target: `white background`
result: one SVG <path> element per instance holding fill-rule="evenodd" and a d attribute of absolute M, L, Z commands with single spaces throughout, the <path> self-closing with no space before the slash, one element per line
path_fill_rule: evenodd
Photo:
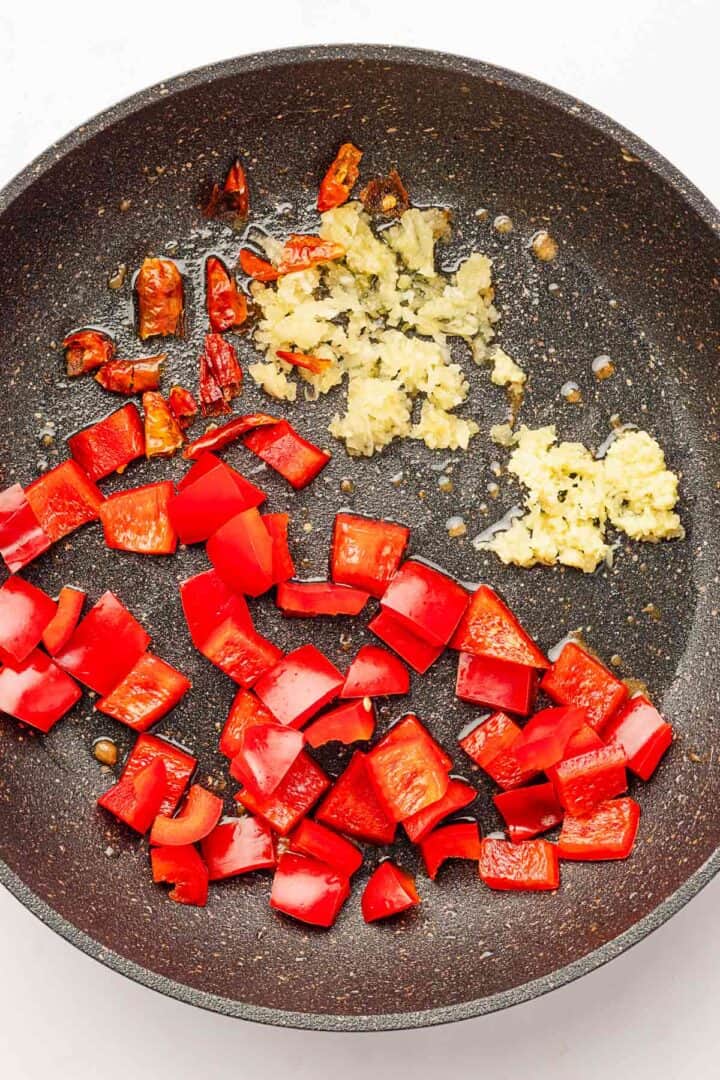
<path fill-rule="evenodd" d="M 345 1080 L 409 1076 L 425 1080 L 436 1076 L 592 1080 L 606 1076 L 705 1080 L 719 1075 L 715 1035 L 720 987 L 719 880 L 665 927 L 604 969 L 543 999 L 497 1015 L 443 1028 L 372 1035 L 328 1034 L 269 1029 L 200 1012 L 140 988 L 80 954 L 41 925 L 6 893 L 0 894 L 0 1073 L 6 1080 L 129 1080 L 209 1078 L 227 1074 L 239 1080 L 310 1080 L 339 1075 Z M 112 102 L 178 72 L 232 55 L 283 46 L 360 40 L 421 46 L 471 55 L 534 75 L 588 101 L 638 133 L 679 166 L 716 204 L 720 202 L 717 113 L 720 7 L 715 0 L 605 0 L 588 4 L 574 0 L 440 0 L 295 0 L 187 3 L 122 0 L 118 3 L 39 0 L 0 6 L 0 186 L 49 143 Z"/>

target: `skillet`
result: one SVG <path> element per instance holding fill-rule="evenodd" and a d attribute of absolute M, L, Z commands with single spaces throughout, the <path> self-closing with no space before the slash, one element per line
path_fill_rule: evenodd
<path fill-rule="evenodd" d="M 531 998 L 593 969 L 636 942 L 685 904 L 720 867 L 716 717 L 720 692 L 718 668 L 718 352 L 719 214 L 676 170 L 638 139 L 581 103 L 519 75 L 459 57 L 377 46 L 336 46 L 269 53 L 227 61 L 146 90 L 89 122 L 46 151 L 0 194 L 0 352 L 5 374 L 0 412 L 1 485 L 27 481 L 64 456 L 64 436 L 114 406 L 91 379 L 67 385 L 57 344 L 68 330 L 89 321 L 113 330 L 123 351 L 134 344 L 130 282 L 111 292 L 106 281 L 121 262 L 135 268 L 149 252 L 182 258 L 190 281 L 190 333 L 171 348 L 172 379 L 192 386 L 202 330 L 201 259 L 210 248 L 234 260 L 240 237 L 197 213 L 199 187 L 238 154 L 248 163 L 257 217 L 278 234 L 310 226 L 317 182 L 339 142 L 351 138 L 364 148 L 367 176 L 397 165 L 417 203 L 452 206 L 456 223 L 445 264 L 479 247 L 493 257 L 501 312 L 500 341 L 531 373 L 521 419 L 532 426 L 557 421 L 560 434 L 598 446 L 614 413 L 657 434 L 681 480 L 685 541 L 654 546 L 621 544 L 612 567 L 587 577 L 572 571 L 508 568 L 447 535 L 446 520 L 461 513 L 474 535 L 518 499 L 508 481 L 484 514 L 497 448 L 480 436 L 465 457 L 398 445 L 370 462 L 349 460 L 339 446 L 320 482 L 290 498 L 280 478 L 262 475 L 274 510 L 291 509 L 303 576 L 323 574 L 332 517 L 341 506 L 400 519 L 413 527 L 413 549 L 467 580 L 486 580 L 499 589 L 545 648 L 577 626 L 605 658 L 617 653 L 624 676 L 642 676 L 678 735 L 653 782 L 635 791 L 644 811 L 639 844 L 627 864 L 567 865 L 558 894 L 490 894 L 463 863 L 446 867 L 441 888 L 424 887 L 420 910 L 392 924 L 364 927 L 356 897 L 329 934 L 278 919 L 267 907 L 268 882 L 259 875 L 223 884 L 203 911 L 174 906 L 149 879 L 146 850 L 94 806 L 108 782 L 90 752 L 95 738 L 110 734 L 125 751 L 133 737 L 93 711 L 88 697 L 45 739 L 0 716 L 0 880 L 35 914 L 79 948 L 139 982 L 190 1003 L 258 1022 L 338 1030 L 368 1030 L 428 1025 L 486 1013 Z M 234 688 L 192 650 L 180 612 L 176 581 L 204 567 L 203 553 L 189 548 L 167 563 L 103 549 L 98 528 L 89 526 L 27 568 L 27 577 L 53 594 L 68 581 L 97 594 L 111 587 L 151 631 L 157 652 L 192 676 L 194 691 L 157 729 L 200 754 L 200 778 L 221 774 L 215 742 Z M 425 679 L 414 680 L 410 704 L 449 749 L 473 710 L 454 699 L 452 660 L 446 655 Z M 287 649 L 311 638 L 336 661 L 346 660 L 339 636 L 351 633 L 353 651 L 365 638 L 357 627 L 283 622 L 263 603 L 256 605 L 257 625 Z M 469 404 L 484 431 L 504 417 L 504 402 L 464 358 L 472 386 Z M 287 407 L 288 418 L 321 445 L 336 399 Z M 560 257 L 546 266 L 533 259 L 526 242 L 543 225 L 560 243 Z M 499 828 L 483 778 L 463 766 L 480 790 L 478 820 L 487 831 Z M 590 363 L 601 352 L 612 356 L 617 375 L 600 384 Z M 571 407 L 559 393 L 568 378 L 579 383 L 585 403 Z M 490 223 L 501 212 L 512 216 L 514 233 L 499 237 Z M 242 411 L 266 406 L 259 391 L 247 386 Z M 158 478 L 158 469 L 132 466 L 132 484 Z M 453 493 L 437 488 L 441 460 L 453 481 Z M 226 455 L 240 470 L 251 465 L 241 446 Z M 322 762 L 336 774 L 344 756 L 326 752 Z M 104 483 L 106 491 L 128 486 L 128 475 Z M 178 479 L 183 465 L 171 461 L 162 475 Z M 343 478 L 354 480 L 354 494 L 340 493 Z M 412 869 L 414 854 L 407 848 L 399 856 Z"/>

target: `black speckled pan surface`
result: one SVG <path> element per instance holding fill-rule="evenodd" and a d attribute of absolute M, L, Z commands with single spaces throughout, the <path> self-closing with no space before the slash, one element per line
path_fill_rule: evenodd
<path fill-rule="evenodd" d="M 108 733 L 127 749 L 133 734 L 94 713 L 89 697 L 44 740 L 0 717 L 0 879 L 39 917 L 85 951 L 156 990 L 227 1014 L 276 1024 L 355 1030 L 425 1025 L 484 1013 L 535 996 L 598 966 L 641 938 L 687 901 L 720 866 L 720 775 L 717 768 L 718 626 L 720 251 L 717 213 L 688 182 L 640 141 L 582 104 L 520 76 L 456 57 L 377 47 L 331 47 L 246 57 L 192 73 L 138 95 L 79 129 L 49 150 L 0 194 L 0 355 L 4 373 L 0 420 L 1 485 L 28 480 L 64 455 L 64 436 L 116 405 L 90 378 L 67 384 L 54 342 L 87 321 L 113 328 L 123 354 L 141 355 L 132 332 L 129 280 L 118 294 L 105 283 L 120 262 L 132 269 L 151 251 L 186 260 L 192 333 L 170 350 L 170 379 L 192 385 L 202 326 L 201 258 L 210 248 L 234 259 L 240 238 L 220 223 L 202 221 L 196 209 L 198 187 L 239 153 L 249 166 L 256 217 L 277 234 L 308 224 L 319 177 L 339 142 L 350 138 L 363 146 L 365 176 L 396 164 L 418 203 L 444 203 L 455 210 L 456 227 L 446 262 L 479 247 L 493 256 L 501 318 L 499 339 L 531 372 L 522 419 L 531 425 L 556 421 L 560 434 L 598 446 L 614 413 L 660 437 L 672 468 L 681 471 L 685 541 L 655 546 L 621 543 L 613 569 L 594 574 L 508 569 L 446 534 L 445 521 L 461 512 L 473 536 L 518 499 L 505 476 L 496 501 L 488 497 L 492 461 L 505 453 L 480 436 L 465 457 L 401 445 L 370 462 L 351 462 L 340 448 L 318 482 L 292 497 L 279 477 L 261 473 L 273 509 L 293 508 L 292 538 L 305 575 L 324 572 L 331 518 L 342 504 L 411 523 L 414 549 L 467 579 L 485 579 L 501 590 L 545 648 L 579 625 L 599 653 L 620 655 L 622 675 L 643 677 L 676 728 L 677 740 L 650 785 L 632 787 L 644 810 L 639 843 L 627 864 L 565 865 L 558 895 L 496 895 L 483 888 L 467 863 L 449 866 L 438 888 L 419 875 L 423 906 L 409 918 L 369 928 L 361 921 L 357 890 L 332 932 L 313 932 L 270 913 L 268 877 L 241 878 L 215 888 L 206 911 L 174 906 L 150 880 L 146 849 L 95 808 L 110 780 L 90 754 L 94 738 Z M 98 526 L 81 530 L 28 568 L 27 576 L 53 593 L 68 581 L 97 594 L 112 587 L 152 632 L 155 650 L 192 676 L 194 692 L 157 728 L 200 753 L 202 777 L 222 774 L 216 736 L 233 694 L 233 685 L 192 650 L 181 614 L 176 582 L 204 565 L 202 549 L 188 549 L 167 562 L 105 551 Z M 455 701 L 451 655 L 413 684 L 412 705 L 449 749 L 473 710 Z M 267 599 L 255 605 L 259 624 L 286 647 L 312 638 L 341 662 L 340 624 L 282 623 Z M 503 395 L 464 357 L 473 388 L 469 404 L 484 430 L 505 415 Z M 337 398 L 287 407 L 287 416 L 320 444 Z M 183 472 L 180 461 L 138 466 L 103 485 L 112 490 Z M 546 223 L 561 245 L 557 261 L 540 265 L 526 249 L 529 236 Z M 457 766 L 480 786 L 479 819 L 486 830 L 497 828 L 486 782 L 456 753 Z M 613 356 L 617 375 L 600 384 L 589 366 L 599 352 Z M 581 385 L 585 405 L 565 404 L 559 389 L 569 378 Z M 500 211 L 512 215 L 514 233 L 497 237 L 490 222 Z M 226 459 L 246 471 L 258 464 L 239 446 Z M 455 491 L 438 490 L 438 462 L 447 463 Z M 267 406 L 258 390 L 247 385 L 242 409 Z M 58 433 L 49 448 L 38 437 L 49 422 Z M 354 478 L 354 496 L 340 494 L 342 477 Z M 409 846 L 398 853 L 406 865 L 417 865 Z M 360 626 L 352 625 L 353 648 L 364 640 Z M 337 772 L 341 759 L 327 753 L 324 763 Z"/>

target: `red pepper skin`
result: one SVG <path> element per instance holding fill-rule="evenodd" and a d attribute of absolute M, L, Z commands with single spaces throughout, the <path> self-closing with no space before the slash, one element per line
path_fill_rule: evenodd
<path fill-rule="evenodd" d="M 14 666 L 23 662 L 40 642 L 44 631 L 56 613 L 57 605 L 45 592 L 16 576 L 10 576 L 0 588 L 0 659 Z"/>
<path fill-rule="evenodd" d="M 238 289 L 236 284 L 221 259 L 211 255 L 206 261 L 206 301 L 209 320 L 213 332 L 220 333 L 240 326 L 247 320 L 247 299 Z"/>
<path fill-rule="evenodd" d="M 303 749 L 304 741 L 303 735 L 299 732 L 272 722 L 252 724 L 242 733 L 240 749 L 231 762 L 230 775 L 239 781 L 258 798 L 265 798 L 273 794 L 285 777 Z"/>
<path fill-rule="evenodd" d="M 173 555 L 177 547 L 178 537 L 169 514 L 169 506 L 174 494 L 174 486 L 171 481 L 162 481 L 114 494 L 108 497 L 100 508 L 100 518 L 103 529 L 106 546 L 111 549 L 150 555 Z"/>
<path fill-rule="evenodd" d="M 283 350 L 276 350 L 276 357 L 291 365 L 308 371 L 313 374 L 317 375 L 321 374 L 330 368 L 335 363 L 332 359 L 299 352 L 294 352 Z"/>
<path fill-rule="evenodd" d="M 61 589 L 58 599 L 56 612 L 43 631 L 42 638 L 43 645 L 50 655 L 54 656 L 66 645 L 73 633 L 79 621 L 86 597 L 83 591 L 71 586 L 65 586 Z"/>
<path fill-rule="evenodd" d="M 136 405 L 128 403 L 98 422 L 78 432 L 67 440 L 72 457 L 85 472 L 90 480 L 97 481 L 116 471 L 123 471 L 128 464 L 145 454 L 145 440 L 143 423 Z"/>
<path fill-rule="evenodd" d="M 344 257 L 346 251 L 341 245 L 315 235 L 297 234 L 292 234 L 285 243 L 278 259 L 277 271 L 279 275 L 301 271 L 326 262 L 335 261 Z"/>
<path fill-rule="evenodd" d="M 219 383 L 216 378 L 207 353 L 203 351 L 200 355 L 198 361 L 199 368 L 198 373 L 198 398 L 201 413 L 203 417 L 218 417 L 230 413 L 231 409 Z"/>
<path fill-rule="evenodd" d="M 397 621 L 423 640 L 434 646 L 443 646 L 448 643 L 468 603 L 468 594 L 464 588 L 448 576 L 423 563 L 411 559 L 402 565 L 389 584 L 381 600 L 381 607 Z"/>
<path fill-rule="evenodd" d="M 211 569 L 183 581 L 179 586 L 182 606 L 192 641 L 196 648 L 202 652 L 206 641 L 213 631 L 230 618 L 237 625 L 252 633 L 253 625 L 247 604 L 243 597 L 233 592 L 229 589 L 216 570 Z"/>
<path fill-rule="evenodd" d="M 125 763 L 119 782 L 133 779 L 143 768 L 156 759 L 161 759 L 165 769 L 166 785 L 164 796 L 159 809 L 154 813 L 172 814 L 176 809 L 197 766 L 197 759 L 166 739 L 147 733 L 139 735 Z"/>
<path fill-rule="evenodd" d="M 554 784 L 560 803 L 572 816 L 583 816 L 591 813 L 595 806 L 627 790 L 626 761 L 625 751 L 620 746 L 607 746 L 600 749 L 562 762 L 555 767 Z"/>
<path fill-rule="evenodd" d="M 270 906 L 277 911 L 308 924 L 328 928 L 334 924 L 342 907 L 350 892 L 349 880 L 345 875 L 316 859 L 293 853 L 285 853 L 280 858 L 273 880 L 270 901 Z"/>
<path fill-rule="evenodd" d="M 513 753 L 513 745 L 521 734 L 521 728 L 502 712 L 497 712 L 482 720 L 459 739 L 460 745 L 470 758 L 494 779 L 503 790 L 515 788 L 525 783 L 535 775 L 534 770 L 523 770 Z"/>
<path fill-rule="evenodd" d="M 288 835 L 304 816 L 308 813 L 330 785 L 330 780 L 318 764 L 303 751 L 298 757 L 284 779 L 275 791 L 268 797 L 259 798 L 247 789 L 240 790 L 235 797 L 246 809 L 262 818 L 278 833 L 283 836 Z"/>
<path fill-rule="evenodd" d="M 293 582 L 279 582 L 276 594 L 276 605 L 285 615 L 299 617 L 334 616 L 356 616 L 364 609 L 370 594 L 354 588 L 329 582 Z"/>
<path fill-rule="evenodd" d="M 510 841 L 517 843 L 530 839 L 553 828 L 563 820 L 564 811 L 558 800 L 552 783 L 548 782 L 528 787 L 522 787 L 493 796 L 495 807 L 504 819 Z"/>
<path fill-rule="evenodd" d="M 197 784 L 193 784 L 188 791 L 186 799 L 178 814 L 174 817 L 160 814 L 155 818 L 150 835 L 150 845 L 181 846 L 198 842 L 211 833 L 221 818 L 223 807 L 223 800 Z"/>
<path fill-rule="evenodd" d="M 234 758 L 240 750 L 242 743 L 242 736 L 246 729 L 254 724 L 261 724 L 273 722 L 272 715 L 252 692 L 241 688 L 236 694 L 222 732 L 219 743 L 219 752 L 229 759 Z"/>
<path fill-rule="evenodd" d="M 559 656 L 541 680 L 541 689 L 553 700 L 560 704 L 573 705 L 586 709 L 589 715 L 589 723 L 597 731 L 601 733 L 606 724 L 628 697 L 627 687 L 614 676 L 599 662 L 574 642 L 569 642 L 563 648 Z"/>
<path fill-rule="evenodd" d="M 205 541 L 231 518 L 245 510 L 259 506 L 266 498 L 265 493 L 217 458 L 216 463 L 191 482 L 183 484 L 182 488 L 171 498 L 168 508 L 170 519 L 182 544 L 189 544 Z M 212 454 L 203 457 L 214 459 Z"/>
<path fill-rule="evenodd" d="M 155 758 L 137 771 L 134 775 L 122 778 L 98 799 L 98 804 L 112 814 L 119 820 L 142 835 L 149 830 L 162 804 L 167 792 L 167 778 L 165 766 L 162 758 Z"/>
<path fill-rule="evenodd" d="M 0 493 L 0 552 L 9 571 L 15 573 L 41 554 L 51 546 L 52 541 L 42 528 L 20 484 L 15 484 Z"/>
<path fill-rule="evenodd" d="M 230 411 L 228 403 L 240 394 L 242 383 L 242 373 L 234 347 L 218 333 L 207 333 L 204 342 L 204 350 L 200 358 L 200 372 L 199 395 L 201 410 L 204 416 L 215 416 Z"/>
<path fill-rule="evenodd" d="M 57 662 L 80 682 L 104 696 L 108 696 L 125 677 L 147 649 L 150 637 L 122 603 L 112 592 L 106 591 L 79 624 L 68 643 L 56 656 Z"/>
<path fill-rule="evenodd" d="M 305 817 L 290 836 L 290 851 L 317 859 L 349 878 L 358 870 L 363 861 L 362 852 L 350 841 L 315 821 Z"/>
<path fill-rule="evenodd" d="M 272 541 L 257 508 L 250 508 L 233 516 L 210 537 L 207 543 L 207 554 L 210 561 L 228 586 L 234 591 L 252 596 L 259 596 L 272 586 Z"/>
<path fill-rule="evenodd" d="M 107 333 L 94 329 L 82 329 L 69 334 L 63 341 L 63 347 L 65 351 L 66 373 L 69 377 L 77 376 L 98 368 L 112 360 L 115 352 L 115 343 Z"/>
<path fill-rule="evenodd" d="M 396 915 L 418 905 L 420 901 L 413 876 L 403 871 L 390 860 L 383 860 L 375 870 L 366 884 L 361 901 L 362 914 L 365 922 L 369 923 Z"/>
<path fill-rule="evenodd" d="M 403 821 L 403 827 L 409 839 L 414 843 L 418 844 L 445 818 L 473 802 L 477 795 L 476 790 L 464 781 L 451 777 L 445 795 L 435 803 L 431 804 Z"/>
<path fill-rule="evenodd" d="M 328 169 L 321 183 L 317 201 L 317 208 L 320 213 L 338 207 L 346 202 L 359 175 L 359 165 L 362 158 L 362 152 L 353 144 L 348 142 L 341 145 L 335 158 Z"/>
<path fill-rule="evenodd" d="M 198 405 L 192 393 L 181 385 L 176 385 L 171 388 L 168 398 L 168 404 L 180 428 L 184 431 L 190 425 L 197 415 L 198 411 Z"/>
<path fill-rule="evenodd" d="M 7 666 L 0 670 L 0 711 L 45 733 L 63 716 L 68 712 L 81 696 L 81 689 L 68 675 L 40 650 L 36 649 L 30 653 L 22 663 L 13 667 Z"/>
<path fill-rule="evenodd" d="M 272 833 L 268 826 L 250 815 L 221 821 L 210 834 L 201 841 L 201 852 L 208 869 L 210 881 L 224 880 L 245 873 L 263 869 L 273 869 L 276 863 Z"/>
<path fill-rule="evenodd" d="M 25 491 L 27 499 L 41 527 L 54 543 L 86 523 L 96 520 L 104 497 L 96 486 L 73 460 L 67 460 L 39 477 Z"/>
<path fill-rule="evenodd" d="M 333 533 L 331 552 L 330 575 L 333 581 L 359 588 L 378 598 L 382 597 L 390 581 L 398 569 L 409 540 L 410 531 L 407 527 L 391 522 L 368 518 L 353 514 L 342 512 L 336 515 Z"/>
<path fill-rule="evenodd" d="M 634 799 L 627 797 L 601 803 L 586 817 L 565 816 L 558 842 L 558 852 L 561 859 L 576 861 L 597 861 L 625 859 L 629 856 L 635 843 L 640 817 L 640 807 Z"/>
<path fill-rule="evenodd" d="M 537 689 L 537 676 L 534 668 L 497 659 L 461 653 L 459 657 L 455 695 L 461 700 L 499 710 L 526 716 L 531 712 Z"/>
<path fill-rule="evenodd" d="M 356 698 L 403 695 L 409 693 L 410 683 L 409 671 L 401 661 L 385 650 L 373 645 L 366 645 L 361 647 L 348 669 L 340 698 Z"/>
<path fill-rule="evenodd" d="M 368 755 L 367 763 L 371 778 L 382 801 L 395 821 L 402 821 L 442 798 L 447 792 L 449 778 L 432 747 L 424 740 L 411 735 L 407 738 L 382 739 Z"/>
<path fill-rule="evenodd" d="M 451 640 L 451 646 L 461 652 L 498 659 L 544 669 L 550 666 L 549 662 L 521 625 L 513 613 L 492 588 L 482 584 L 472 596 L 468 606 Z"/>
<path fill-rule="evenodd" d="M 432 646 L 414 634 L 385 611 L 381 610 L 368 624 L 368 629 L 393 650 L 412 668 L 420 674 L 424 674 L 444 651 L 444 646 Z"/>
<path fill-rule="evenodd" d="M 174 708 L 191 687 L 191 682 L 180 672 L 152 653 L 145 652 L 121 682 L 106 696 L 96 703 L 95 708 L 139 732 L 144 732 Z"/>
<path fill-rule="evenodd" d="M 184 442 L 184 435 L 173 414 L 167 402 L 159 392 L 153 391 L 146 391 L 143 395 L 145 455 L 148 459 L 158 456 L 163 457 L 173 456 L 176 451 L 181 448 Z"/>
<path fill-rule="evenodd" d="M 482 881 L 492 889 L 508 891 L 553 891 L 559 887 L 559 864 L 557 847 L 543 839 L 530 840 L 520 844 L 515 844 L 508 841 L 490 838 L 482 838 L 479 871 Z"/>
<path fill-rule="evenodd" d="M 197 460 L 206 452 L 220 450 L 255 428 L 271 425 L 275 426 L 278 422 L 276 418 L 263 413 L 256 413 L 236 417 L 219 427 L 213 429 L 186 446 L 183 453 L 184 458 L 191 460 Z"/>
<path fill-rule="evenodd" d="M 244 248 L 240 250 L 239 259 L 240 265 L 244 274 L 259 282 L 271 282 L 277 280 L 279 276 L 278 270 L 269 262 L 261 258 L 256 254 L 248 249 Z"/>
<path fill-rule="evenodd" d="M 317 820 L 342 832 L 374 844 L 383 845 L 391 844 L 395 838 L 396 824 L 380 801 L 369 775 L 366 755 L 356 751 L 346 769 L 337 780 L 315 814 Z"/>
<path fill-rule="evenodd" d="M 449 859 L 466 859 L 478 861 L 480 857 L 480 834 L 477 822 L 458 822 L 443 826 L 429 833 L 419 844 L 425 868 L 431 880 L 435 880 L 442 864 Z"/>
<path fill-rule="evenodd" d="M 244 445 L 281 475 L 297 490 L 304 488 L 318 475 L 331 459 L 331 455 L 320 449 L 300 436 L 287 421 L 283 420 L 273 425 L 260 427 L 245 436 Z"/>
<path fill-rule="evenodd" d="M 606 745 L 590 725 L 586 723 L 571 736 L 566 747 L 562 760 L 568 760 L 602 748 Z M 547 778 L 554 783 L 556 774 L 556 765 L 545 769 Z"/>
<path fill-rule="evenodd" d="M 272 576 L 273 584 L 279 584 L 295 576 L 295 566 L 289 549 L 288 538 L 289 515 L 284 513 L 272 513 L 262 515 L 263 522 L 271 538 L 272 544 Z"/>
<path fill-rule="evenodd" d="M 375 713 L 372 703 L 368 698 L 344 704 L 322 715 L 311 723 L 304 732 L 307 743 L 314 748 L 325 745 L 329 742 L 335 741 L 348 745 L 360 741 L 368 741 L 372 738 L 375 728 Z"/>
<path fill-rule="evenodd" d="M 153 879 L 155 883 L 170 883 L 174 885 L 168 896 L 172 901 L 193 906 L 203 907 L 207 904 L 208 888 L 208 871 L 196 848 L 191 845 L 184 846 L 160 846 L 152 848 L 150 853 Z"/>
<path fill-rule="evenodd" d="M 521 767 L 538 771 L 547 770 L 568 756 L 567 748 L 572 736 L 585 727 L 587 718 L 585 711 L 571 706 L 544 709 L 535 714 L 527 723 L 513 746 L 513 752 Z"/>
<path fill-rule="evenodd" d="M 235 616 L 230 616 L 214 629 L 204 642 L 200 650 L 202 654 L 238 684 L 246 689 L 251 688 L 264 674 L 272 669 L 283 657 L 282 651 L 270 641 L 256 632 L 253 627 L 237 620 Z"/>
<path fill-rule="evenodd" d="M 452 759 L 432 736 L 428 730 L 414 714 L 408 714 L 391 726 L 383 737 L 383 743 L 387 745 L 407 740 L 419 740 L 435 755 L 441 768 L 447 772 L 452 768 L 453 763 Z"/>
<path fill-rule="evenodd" d="M 255 692 L 260 700 L 281 724 L 298 728 L 302 727 L 308 720 L 337 697 L 344 681 L 342 674 L 314 645 L 308 644 L 289 653 L 272 669 L 260 678 L 255 686 Z"/>
<path fill-rule="evenodd" d="M 673 734 L 671 725 L 665 721 L 658 711 L 644 695 L 637 695 L 628 701 L 604 731 L 605 740 L 610 745 L 618 745 L 625 751 L 627 758 L 627 767 L 636 775 L 646 781 L 650 779 L 665 752 L 672 743 Z"/>
<path fill-rule="evenodd" d="M 168 355 L 163 353 L 152 357 L 147 357 L 132 361 L 124 360 L 111 360 L 100 368 L 95 377 L 96 381 L 105 389 L 109 391 L 128 395 L 141 393 L 147 390 L 157 390 L 160 384 L 161 367 Z"/>
<path fill-rule="evenodd" d="M 183 279 L 177 266 L 172 260 L 164 258 L 146 258 L 137 274 L 135 285 L 138 313 L 138 333 L 142 340 L 158 335 L 165 336 L 182 335 L 184 327 Z"/>

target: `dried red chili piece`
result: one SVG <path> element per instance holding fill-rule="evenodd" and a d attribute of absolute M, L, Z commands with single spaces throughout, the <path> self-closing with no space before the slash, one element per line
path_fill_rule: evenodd
<path fill-rule="evenodd" d="M 176 385 L 171 388 L 168 398 L 168 404 L 179 426 L 183 431 L 192 423 L 198 412 L 198 405 L 192 393 L 181 385 Z"/>
<path fill-rule="evenodd" d="M 283 350 L 277 350 L 276 354 L 278 358 L 294 366 L 307 370 L 313 374 L 317 375 L 321 374 L 333 365 L 334 361 L 329 358 L 320 357 L 300 352 L 295 352 Z"/>
<path fill-rule="evenodd" d="M 144 416 L 145 455 L 148 459 L 155 456 L 166 457 L 171 456 L 184 444 L 184 436 L 167 402 L 158 391 L 148 391 L 143 394 L 142 401 Z"/>
<path fill-rule="evenodd" d="M 229 411 L 227 403 L 239 395 L 242 384 L 242 373 L 234 347 L 218 333 L 208 333 L 205 337 L 203 353 L 200 358 L 200 402 L 203 415 L 215 415 Z"/>
<path fill-rule="evenodd" d="M 243 248 L 240 252 L 239 259 L 240 265 L 243 272 L 254 280 L 265 283 L 277 280 L 279 276 L 279 272 L 276 267 L 247 248 Z"/>
<path fill-rule="evenodd" d="M 359 175 L 359 165 L 362 158 L 362 152 L 353 144 L 348 142 L 341 145 L 335 158 L 328 169 L 321 183 L 317 201 L 317 210 L 323 212 L 338 207 L 346 202 Z"/>
<path fill-rule="evenodd" d="M 397 171 L 393 168 L 386 177 L 379 177 L 370 181 L 360 192 L 360 199 L 365 210 L 372 216 L 399 217 L 410 207 L 410 201 L 408 193 Z"/>
<path fill-rule="evenodd" d="M 223 185 L 214 184 L 203 211 L 206 217 L 212 217 L 228 213 L 245 220 L 249 214 L 249 192 L 246 174 L 242 164 L 237 158 L 230 167 Z"/>
<path fill-rule="evenodd" d="M 214 332 L 219 333 L 241 326 L 247 319 L 248 310 L 246 297 L 238 288 L 236 283 L 221 260 L 215 256 L 210 256 L 205 263 L 206 277 L 206 303 L 210 326 Z"/>
<path fill-rule="evenodd" d="M 115 343 L 107 333 L 94 329 L 82 329 L 69 334 L 63 341 L 63 346 L 65 353 L 67 375 L 73 377 L 95 369 L 111 360 L 115 352 Z"/>
<path fill-rule="evenodd" d="M 326 262 L 335 261 L 344 257 L 346 251 L 341 245 L 315 235 L 297 234 L 292 234 L 285 243 L 280 253 L 277 268 L 278 275 L 282 275 L 307 269 Z"/>
<path fill-rule="evenodd" d="M 135 283 L 138 308 L 138 334 L 143 340 L 156 335 L 164 336 L 179 335 L 183 333 L 184 311 L 183 286 L 182 276 L 177 266 L 172 260 L 165 258 L 146 258 L 139 271 Z"/>
<path fill-rule="evenodd" d="M 205 452 L 220 450 L 243 435 L 255 428 L 270 425 L 277 425 L 278 419 L 262 413 L 255 413 L 236 417 L 219 427 L 213 429 L 189 444 L 184 450 L 183 457 L 192 460 L 197 460 Z"/>
<path fill-rule="evenodd" d="M 164 353 L 151 357 L 147 357 L 132 361 L 124 360 L 111 360 L 102 366 L 95 376 L 96 381 L 108 391 L 129 395 L 157 389 L 160 384 L 161 367 L 168 355 Z"/>
<path fill-rule="evenodd" d="M 199 358 L 199 379 L 198 398 L 202 415 L 206 417 L 214 417 L 229 414 L 231 409 L 223 393 L 222 388 L 218 382 L 206 352 L 202 352 Z"/>

